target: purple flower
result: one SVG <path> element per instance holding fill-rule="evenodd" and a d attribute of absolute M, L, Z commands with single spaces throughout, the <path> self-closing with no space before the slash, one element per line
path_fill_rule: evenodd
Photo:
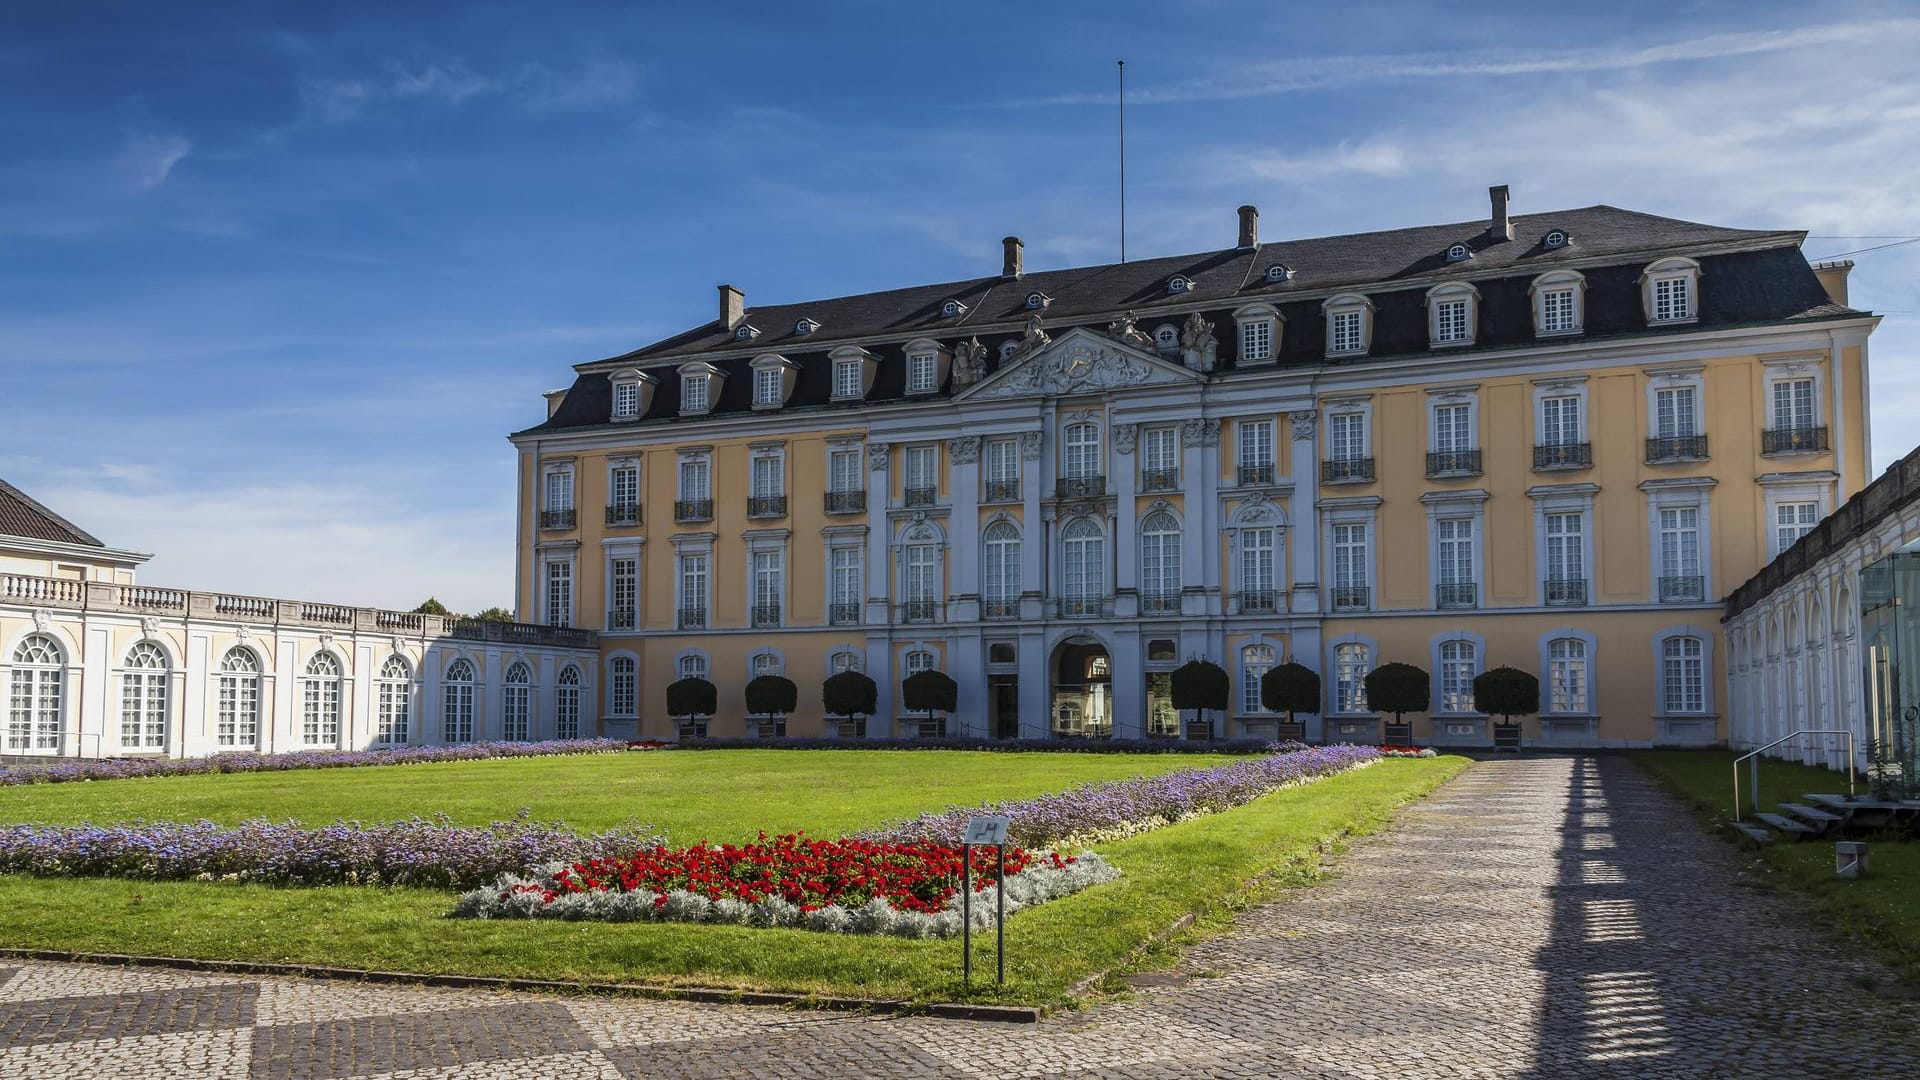
<path fill-rule="evenodd" d="M 614 752 L 627 749 L 627 742 L 615 739 L 582 739 L 533 742 L 480 742 L 443 746 L 411 746 L 359 751 L 313 750 L 266 754 L 249 751 L 222 753 L 207 757 L 178 759 L 120 759 L 72 760 L 44 766 L 0 767 L 0 786 L 219 773 L 279 771 Z"/>

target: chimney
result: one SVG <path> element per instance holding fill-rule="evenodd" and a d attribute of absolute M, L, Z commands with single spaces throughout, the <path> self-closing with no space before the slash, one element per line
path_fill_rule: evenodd
<path fill-rule="evenodd" d="M 1513 236 L 1511 220 L 1509 214 L 1509 188 L 1506 184 L 1489 187 L 1491 213 L 1488 234 L 1489 239 L 1494 241 L 1511 240 Z"/>
<path fill-rule="evenodd" d="M 1813 269 L 1819 281 L 1827 293 L 1832 303 L 1843 306 L 1848 306 L 1848 278 L 1854 263 L 1850 260 L 1836 260 L 1813 264 Z"/>
<path fill-rule="evenodd" d="M 1243 249 L 1258 246 L 1258 220 L 1259 212 L 1254 205 L 1243 205 L 1238 208 L 1239 228 L 1238 247 Z"/>
<path fill-rule="evenodd" d="M 547 418 L 553 417 L 560 409 L 568 392 L 565 388 L 543 391 L 547 407 Z"/>
<path fill-rule="evenodd" d="M 1002 278 L 1017 279 L 1023 277 L 1023 241 L 1017 236 L 1003 237 L 1003 263 Z"/>
<path fill-rule="evenodd" d="M 718 288 L 719 302 L 719 321 L 723 328 L 729 331 L 736 329 L 744 319 L 744 292 L 729 284 L 719 284 Z"/>

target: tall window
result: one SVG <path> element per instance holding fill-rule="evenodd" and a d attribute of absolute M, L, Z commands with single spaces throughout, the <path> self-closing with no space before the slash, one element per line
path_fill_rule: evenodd
<path fill-rule="evenodd" d="M 1330 460 L 1347 461 L 1368 457 L 1367 415 L 1362 412 L 1330 413 L 1328 436 L 1328 451 Z"/>
<path fill-rule="evenodd" d="M 6 745 L 9 752 L 45 752 L 59 750 L 61 738 L 64 690 L 63 652 L 52 637 L 36 634 L 24 639 L 13 651 L 9 685 Z"/>
<path fill-rule="evenodd" d="M 1172 477 L 1178 473 L 1178 442 L 1176 430 L 1171 427 L 1147 428 L 1142 435 L 1142 466 L 1150 472 L 1157 472 Z"/>
<path fill-rule="evenodd" d="M 904 589 L 907 601 L 916 604 L 927 604 L 938 600 L 938 581 L 939 577 L 938 550 L 934 544 L 913 544 L 905 549 L 905 576 Z"/>
<path fill-rule="evenodd" d="M 836 493 L 850 493 L 860 491 L 862 487 L 861 472 L 861 451 L 857 449 L 837 449 L 830 454 L 830 490 Z"/>
<path fill-rule="evenodd" d="M 1673 637 L 1665 640 L 1662 647 L 1662 700 L 1664 712 L 1671 714 L 1705 712 L 1705 696 L 1704 643 L 1697 637 Z"/>
<path fill-rule="evenodd" d="M 771 453 L 760 453 L 753 457 L 751 465 L 751 493 L 754 498 L 771 498 L 784 494 L 784 463 L 782 455 Z"/>
<path fill-rule="evenodd" d="M 1586 642 L 1576 638 L 1557 638 L 1549 642 L 1549 711 L 1558 714 L 1584 714 L 1589 712 L 1589 661 Z"/>
<path fill-rule="evenodd" d="M 906 451 L 906 473 L 905 486 L 910 489 L 923 489 L 931 492 L 936 486 L 937 449 L 932 446 L 909 446 Z"/>
<path fill-rule="evenodd" d="M 232 747 L 251 747 L 257 745 L 259 732 L 261 691 L 259 660 L 251 650 L 237 647 L 229 650 L 222 659 L 217 693 L 216 740 L 218 745 Z"/>
<path fill-rule="evenodd" d="M 1182 536 L 1179 524 L 1171 514 L 1160 511 L 1150 514 L 1140 527 L 1140 592 L 1149 605 L 1158 604 L 1153 610 L 1165 612 L 1177 606 L 1177 598 L 1182 586 L 1181 553 Z"/>
<path fill-rule="evenodd" d="M 1271 419 L 1236 422 L 1237 458 L 1242 483 L 1271 482 L 1275 462 L 1274 423 Z"/>
<path fill-rule="evenodd" d="M 776 406 L 782 403 L 784 395 L 784 372 L 779 367 L 765 367 L 756 369 L 754 375 L 754 403 L 759 406 Z"/>
<path fill-rule="evenodd" d="M 608 629 L 630 629 L 637 627 L 637 610 L 638 592 L 637 559 L 630 557 L 618 557 L 609 561 L 609 608 Z"/>
<path fill-rule="evenodd" d="M 472 742 L 474 736 L 475 690 L 475 669 L 472 663 L 461 657 L 447 668 L 443 681 L 443 740 L 448 743 Z"/>
<path fill-rule="evenodd" d="M 302 683 L 302 743 L 311 746 L 336 746 L 339 741 L 342 701 L 342 670 L 340 662 L 332 653 L 319 652 L 308 663 Z"/>
<path fill-rule="evenodd" d="M 710 483 L 709 463 L 704 459 L 684 459 L 680 464 L 680 498 L 686 501 L 702 501 L 710 499 L 711 488 Z"/>
<path fill-rule="evenodd" d="M 566 511 L 574 509 L 573 492 L 573 474 L 567 470 L 555 470 L 546 475 L 546 502 L 545 509 L 549 511 Z"/>
<path fill-rule="evenodd" d="M 1575 445 L 1581 442 L 1580 429 L 1580 399 L 1577 395 L 1547 397 L 1541 400 L 1542 429 L 1541 440 L 1542 445 L 1555 446 Z"/>
<path fill-rule="evenodd" d="M 1254 610 L 1271 610 L 1275 588 L 1276 542 L 1276 531 L 1269 527 L 1242 529 L 1239 534 L 1240 557 L 1239 561 L 1240 585 L 1243 595 L 1242 610 L 1247 610 L 1249 600 L 1255 604 Z"/>
<path fill-rule="evenodd" d="M 1100 436 L 1098 427 L 1090 423 L 1076 423 L 1068 426 L 1065 433 L 1065 475 L 1069 478 L 1085 478 L 1101 475 L 1100 446 Z"/>
<path fill-rule="evenodd" d="M 1245 361 L 1259 361 L 1273 359 L 1273 322 L 1269 319 L 1254 319 L 1241 323 L 1241 359 Z"/>
<path fill-rule="evenodd" d="M 611 716 L 630 717 L 637 715 L 637 668 L 634 658 L 625 656 L 615 656 L 608 661 L 608 703 Z M 681 677 L 705 678 L 704 666 L 699 674 L 690 676 L 683 673 Z"/>
<path fill-rule="evenodd" d="M 501 738 L 506 741 L 527 741 L 531 736 L 531 672 L 525 663 L 514 663 L 506 673 L 501 702 L 502 731 Z"/>
<path fill-rule="evenodd" d="M 1661 564 L 1661 576 L 1671 579 L 1682 579 L 1673 583 L 1672 588 L 1691 592 L 1696 589 L 1691 580 L 1701 577 L 1699 542 L 1698 508 L 1694 507 L 1662 508 L 1659 516 Z M 1689 597 L 1674 596 L 1681 599 Z"/>
<path fill-rule="evenodd" d="M 1363 314 L 1361 310 L 1337 311 L 1329 315 L 1329 351 L 1333 353 L 1359 352 L 1364 348 L 1363 325 Z"/>
<path fill-rule="evenodd" d="M 1344 643 L 1334 647 L 1334 683 L 1335 697 L 1334 708 L 1337 713 L 1364 713 L 1368 708 L 1364 679 L 1370 671 L 1370 660 L 1366 646 L 1356 643 Z"/>
<path fill-rule="evenodd" d="M 1004 520 L 991 524 L 984 533 L 985 557 L 983 571 L 985 601 L 990 605 L 989 614 L 1004 616 L 1013 615 L 1021 589 L 1021 543 L 1019 529 L 1010 522 Z"/>
<path fill-rule="evenodd" d="M 1335 524 L 1333 528 L 1334 582 L 1337 588 L 1355 588 L 1364 590 L 1369 583 L 1367 551 L 1368 539 L 1368 526 L 1363 523 Z"/>
<path fill-rule="evenodd" d="M 756 622 L 767 620 L 777 623 L 784 596 L 783 552 L 776 550 L 764 550 L 752 552 L 752 585 Z"/>
<path fill-rule="evenodd" d="M 1775 554 L 1790 547 L 1818 522 L 1818 502 L 1782 502 L 1775 506 L 1776 541 Z"/>
<path fill-rule="evenodd" d="M 1545 334 L 1570 332 L 1578 329 L 1574 288 L 1544 289 L 1540 295 L 1540 332 Z"/>
<path fill-rule="evenodd" d="M 1777 380 L 1772 385 L 1772 408 L 1774 429 L 1786 431 L 1802 431 L 1815 426 L 1814 381 L 1809 378 Z"/>
<path fill-rule="evenodd" d="M 1441 643 L 1440 651 L 1441 711 L 1447 713 L 1465 713 L 1474 711 L 1473 680 L 1477 673 L 1477 647 L 1472 641 L 1452 640 Z"/>
<path fill-rule="evenodd" d="M 703 553 L 685 553 L 680 556 L 680 608 L 684 611 L 695 611 L 704 613 L 707 607 L 708 585 L 708 556 Z"/>
<path fill-rule="evenodd" d="M 1474 448 L 1472 421 L 1472 406 L 1462 403 L 1435 406 L 1432 411 L 1433 437 L 1433 450 L 1443 454 L 1465 452 Z"/>
<path fill-rule="evenodd" d="M 930 393 L 937 389 L 937 356 L 931 353 L 912 354 L 908 358 L 908 393 Z"/>
<path fill-rule="evenodd" d="M 1437 301 L 1434 306 L 1434 342 L 1443 344 L 1465 342 L 1471 340 L 1469 329 L 1469 301 L 1464 298 Z"/>
<path fill-rule="evenodd" d="M 833 385 L 832 396 L 837 399 L 853 399 L 863 396 L 863 362 L 858 359 L 835 360 L 833 371 Z"/>
<path fill-rule="evenodd" d="M 614 417 L 626 419 L 637 416 L 639 410 L 640 388 L 637 382 L 625 381 L 614 384 Z"/>
<path fill-rule="evenodd" d="M 1692 312 L 1690 300 L 1690 279 L 1686 276 L 1660 277 L 1653 282 L 1654 322 L 1688 318 Z"/>
<path fill-rule="evenodd" d="M 1275 651 L 1272 646 L 1258 644 L 1246 646 L 1242 651 L 1242 695 L 1241 712 L 1246 713 L 1260 713 L 1266 711 L 1261 696 L 1261 680 L 1275 665 Z"/>
<path fill-rule="evenodd" d="M 1655 420 L 1656 436 L 1663 438 L 1687 437 L 1699 434 L 1696 391 L 1692 386 L 1657 389 L 1655 393 Z"/>
<path fill-rule="evenodd" d="M 1548 580 L 1556 582 L 1584 581 L 1584 514 L 1576 512 L 1545 514 L 1545 537 Z"/>
<path fill-rule="evenodd" d="M 1471 518 L 1449 518 L 1436 520 L 1437 579 L 1441 587 L 1440 600 L 1445 603 L 1473 603 L 1471 587 L 1475 581 L 1473 523 Z"/>
<path fill-rule="evenodd" d="M 997 498 L 1017 498 L 1019 493 L 1020 469 L 1019 447 L 1016 441 L 1011 439 L 998 439 L 987 442 L 988 477 L 991 487 L 990 496 Z"/>
<path fill-rule="evenodd" d="M 709 375 L 693 375 L 683 378 L 681 385 L 681 404 L 683 412 L 697 413 L 706 411 L 709 406 Z"/>
<path fill-rule="evenodd" d="M 580 669 L 570 663 L 560 671 L 556 679 L 555 707 L 556 711 L 556 722 L 555 737 L 559 739 L 574 739 L 580 737 L 581 697 L 582 678 Z"/>
<path fill-rule="evenodd" d="M 1064 598 L 1074 603 L 1089 604 L 1097 602 L 1104 594 L 1104 533 L 1100 526 L 1088 518 L 1075 518 L 1063 529 L 1064 569 Z"/>
<path fill-rule="evenodd" d="M 404 658 L 394 654 L 385 661 L 376 679 L 376 741 L 385 744 L 403 744 L 410 740 L 411 667 Z"/>
<path fill-rule="evenodd" d="M 547 574 L 547 621 L 549 625 L 562 627 L 571 625 L 572 613 L 572 563 L 567 561 L 551 561 L 546 564 Z"/>
<path fill-rule="evenodd" d="M 862 549 L 855 547 L 834 547 L 831 553 L 831 603 L 834 607 L 833 622 L 858 622 L 863 589 L 863 566 Z"/>
<path fill-rule="evenodd" d="M 157 750 L 165 748 L 168 716 L 168 662 L 160 648 L 152 641 L 140 641 L 131 648 L 124 659 L 121 675 L 121 747 L 130 750 Z"/>
<path fill-rule="evenodd" d="M 612 469 L 610 476 L 610 493 L 612 506 L 626 508 L 637 506 L 639 502 L 639 470 L 631 466 L 623 466 Z"/>

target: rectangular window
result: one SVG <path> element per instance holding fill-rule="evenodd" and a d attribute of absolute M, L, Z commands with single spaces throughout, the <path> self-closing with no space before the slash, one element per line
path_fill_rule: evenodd
<path fill-rule="evenodd" d="M 904 590 L 909 603 L 927 603 L 937 599 L 938 577 L 937 550 L 933 545 L 917 544 L 906 548 Z"/>
<path fill-rule="evenodd" d="M 1365 677 L 1370 671 L 1370 659 L 1366 646 L 1349 643 L 1335 647 L 1334 709 L 1336 713 L 1353 714 L 1366 712 L 1368 708 L 1365 686 Z"/>
<path fill-rule="evenodd" d="M 1367 543 L 1368 539 L 1368 526 L 1364 524 L 1335 524 L 1333 528 L 1334 579 L 1337 588 L 1365 588 L 1368 584 Z"/>
<path fill-rule="evenodd" d="M 709 376 L 704 375 L 688 376 L 682 383 L 682 410 L 686 412 L 703 412 L 708 409 L 709 395 Z"/>
<path fill-rule="evenodd" d="M 1436 343 L 1456 343 L 1470 340 L 1468 317 L 1469 303 L 1465 298 L 1436 302 L 1434 309 L 1434 339 Z"/>
<path fill-rule="evenodd" d="M 683 554 L 680 558 L 680 607 L 684 610 L 704 612 L 707 606 L 708 586 L 708 556 L 704 554 Z"/>
<path fill-rule="evenodd" d="M 1275 530 L 1271 528 L 1251 528 L 1241 530 L 1240 587 L 1248 593 L 1271 593 L 1275 588 Z"/>
<path fill-rule="evenodd" d="M 391 679 L 383 677 L 378 683 L 378 697 L 377 708 L 378 734 L 377 741 L 388 744 L 396 744 L 408 742 L 410 734 L 410 685 L 406 679 Z"/>
<path fill-rule="evenodd" d="M 1457 453 L 1473 449 L 1472 410 L 1470 405 L 1465 404 L 1438 405 L 1432 409 L 1433 436 L 1433 450 L 1438 453 Z"/>
<path fill-rule="evenodd" d="M 1580 397 L 1569 395 L 1543 398 L 1541 404 L 1541 444 L 1549 446 L 1575 445 L 1581 442 Z"/>
<path fill-rule="evenodd" d="M 1274 649 L 1270 646 L 1259 645 L 1246 648 L 1242 653 L 1242 713 L 1262 713 L 1266 711 L 1261 695 L 1261 683 L 1264 676 L 1274 665 Z"/>
<path fill-rule="evenodd" d="M 908 359 L 909 367 L 908 393 L 928 393 L 937 389 L 937 355 L 928 353 L 911 355 Z"/>
<path fill-rule="evenodd" d="M 1100 433 L 1098 427 L 1089 423 L 1069 425 L 1066 432 L 1065 475 L 1069 478 L 1087 478 L 1102 475 L 1100 456 Z"/>
<path fill-rule="evenodd" d="M 1173 471 L 1178 469 L 1178 443 L 1176 430 L 1172 428 L 1149 428 L 1143 434 L 1143 465 L 1147 470 Z"/>
<path fill-rule="evenodd" d="M 1549 648 L 1548 711 L 1559 714 L 1583 714 L 1589 712 L 1588 695 L 1588 664 L 1586 643 L 1581 639 L 1562 638 L 1551 641 Z"/>
<path fill-rule="evenodd" d="M 1451 641 L 1442 643 L 1440 665 L 1441 712 L 1455 714 L 1474 712 L 1473 680 L 1477 673 L 1477 649 L 1471 642 Z"/>
<path fill-rule="evenodd" d="M 680 473 L 681 499 L 687 501 L 702 501 L 710 498 L 709 468 L 708 462 L 702 459 L 689 459 L 681 462 Z"/>
<path fill-rule="evenodd" d="M 563 561 L 556 561 L 547 563 L 547 588 L 546 593 L 547 619 L 548 625 L 562 627 L 571 625 L 572 607 L 572 563 Z"/>
<path fill-rule="evenodd" d="M 1653 283 L 1654 295 L 1654 321 L 1664 321 L 1687 318 L 1690 314 L 1689 291 L 1689 278 L 1682 276 L 1656 279 Z"/>
<path fill-rule="evenodd" d="M 1362 322 L 1363 312 L 1357 310 L 1332 313 L 1330 317 L 1329 339 L 1330 343 L 1330 352 L 1337 353 L 1357 352 L 1363 349 Z"/>
<path fill-rule="evenodd" d="M 1773 383 L 1773 422 L 1775 430 L 1794 431 L 1803 431 L 1815 426 L 1814 383 L 1812 379 L 1782 379 Z"/>
<path fill-rule="evenodd" d="M 777 367 L 755 369 L 754 382 L 754 403 L 759 406 L 775 406 L 781 404 L 784 397 L 784 372 Z"/>
<path fill-rule="evenodd" d="M 1438 582 L 1443 585 L 1471 585 L 1474 581 L 1473 519 L 1440 519 L 1435 522 L 1438 565 L 1436 569 Z"/>
<path fill-rule="evenodd" d="M 1272 359 L 1273 355 L 1272 338 L 1273 323 L 1266 319 L 1257 319 L 1243 323 L 1241 327 L 1241 359 L 1247 361 L 1258 361 Z"/>
<path fill-rule="evenodd" d="M 830 490 L 836 493 L 849 493 L 861 491 L 861 478 L 860 474 L 861 452 L 857 449 L 834 450 L 830 455 Z"/>
<path fill-rule="evenodd" d="M 863 362 L 857 359 L 836 361 L 833 370 L 833 397 L 837 399 L 855 399 L 863 396 Z"/>
<path fill-rule="evenodd" d="M 1238 464 L 1243 468 L 1271 467 L 1275 464 L 1274 424 L 1273 420 L 1236 421 L 1237 453 Z"/>
<path fill-rule="evenodd" d="M 779 551 L 757 551 L 752 554 L 752 573 L 753 603 L 757 609 L 777 609 L 781 606 L 784 594 L 783 581 L 783 553 Z"/>
<path fill-rule="evenodd" d="M 569 511 L 573 509 L 573 476 L 570 471 L 560 470 L 547 473 L 545 510 L 552 511 Z"/>
<path fill-rule="evenodd" d="M 1547 576 L 1552 581 L 1584 580 L 1584 513 L 1549 513 L 1545 517 Z"/>
<path fill-rule="evenodd" d="M 1666 713 L 1697 713 L 1705 711 L 1704 647 L 1700 639 L 1689 637 L 1667 639 L 1663 646 L 1663 703 Z"/>
<path fill-rule="evenodd" d="M 771 498 L 784 494 L 784 459 L 778 454 L 760 454 L 752 458 L 752 482 L 751 495 L 756 498 Z"/>
<path fill-rule="evenodd" d="M 631 507 L 639 504 L 639 481 L 637 468 L 624 466 L 613 469 L 610 475 L 611 504 L 618 507 Z"/>
<path fill-rule="evenodd" d="M 987 445 L 988 461 L 988 479 L 995 484 L 1017 483 L 1020 477 L 1019 452 L 1017 443 L 1010 439 L 991 440 Z"/>
<path fill-rule="evenodd" d="M 633 629 L 637 623 L 637 560 L 633 558 L 616 558 L 611 561 L 609 580 L 609 629 Z"/>
<path fill-rule="evenodd" d="M 1700 564 L 1698 522 L 1699 510 L 1693 506 L 1660 510 L 1661 573 L 1665 577 L 1688 578 L 1698 577 L 1701 573 Z"/>
<path fill-rule="evenodd" d="M 630 418 L 638 415 L 639 401 L 639 384 L 632 382 L 622 382 L 615 385 L 615 401 L 614 416 L 622 418 Z"/>
<path fill-rule="evenodd" d="M 936 486 L 937 448 L 930 446 L 913 446 L 906 449 L 906 488 L 933 490 Z"/>
<path fill-rule="evenodd" d="M 862 549 L 851 547 L 837 547 L 832 550 L 831 563 L 831 603 L 836 606 L 858 606 L 861 601 L 862 579 Z"/>
<path fill-rule="evenodd" d="M 1818 503 L 1813 502 L 1778 503 L 1775 508 L 1776 524 L 1776 555 L 1790 547 L 1818 522 Z"/>
<path fill-rule="evenodd" d="M 1578 329 L 1575 313 L 1575 298 L 1573 288 L 1545 290 L 1540 297 L 1541 324 L 1540 333 L 1563 333 Z"/>
<path fill-rule="evenodd" d="M 1663 438 L 1678 438 L 1699 435 L 1697 413 L 1696 392 L 1694 387 L 1688 386 L 1655 390 L 1656 414 L 1655 418 L 1656 436 Z"/>
<path fill-rule="evenodd" d="M 1367 414 L 1360 412 L 1333 413 L 1329 417 L 1328 445 L 1330 460 L 1347 461 L 1366 458 L 1368 454 Z"/>

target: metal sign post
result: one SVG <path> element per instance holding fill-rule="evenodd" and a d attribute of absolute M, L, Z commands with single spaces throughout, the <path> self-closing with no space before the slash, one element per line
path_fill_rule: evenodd
<path fill-rule="evenodd" d="M 998 874 L 996 892 L 996 984 L 1004 986 L 1005 846 L 1011 819 L 1003 815 L 990 815 L 969 819 L 962 846 L 963 944 L 963 984 L 970 986 L 971 966 L 971 853 L 973 846 L 993 845 L 996 849 Z"/>

